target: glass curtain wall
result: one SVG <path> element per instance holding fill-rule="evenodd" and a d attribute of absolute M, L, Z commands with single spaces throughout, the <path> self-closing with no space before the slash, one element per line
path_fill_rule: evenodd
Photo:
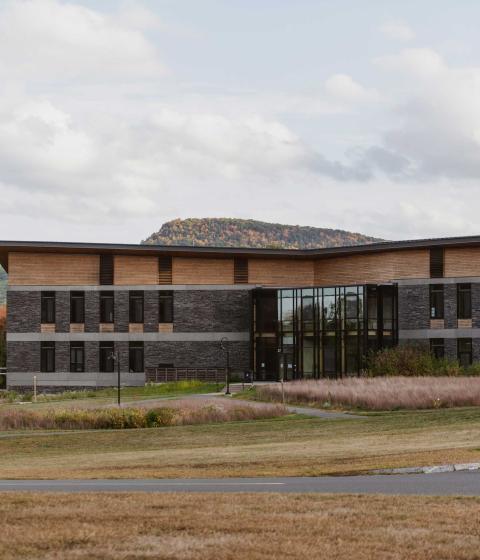
<path fill-rule="evenodd" d="M 269 379 L 277 378 L 282 375 L 285 380 L 303 378 L 336 377 L 344 375 L 356 375 L 365 367 L 367 352 L 395 344 L 396 339 L 396 305 L 395 288 L 391 285 L 360 285 L 317 288 L 258 290 L 256 294 L 256 310 L 255 339 L 256 371 L 260 378 Z M 276 300 L 276 310 L 272 304 Z"/>

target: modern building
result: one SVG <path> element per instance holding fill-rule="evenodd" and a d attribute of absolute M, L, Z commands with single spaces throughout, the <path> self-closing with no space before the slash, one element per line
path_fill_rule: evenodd
<path fill-rule="evenodd" d="M 262 379 L 323 377 L 357 374 L 365 366 L 365 356 L 372 350 L 412 341 L 429 349 L 436 355 L 459 359 L 465 365 L 480 359 L 480 236 L 381 243 L 360 246 L 305 250 L 251 249 L 36 242 L 0 242 L 0 263 L 8 273 L 7 314 L 7 381 L 9 387 L 31 387 L 34 375 L 39 387 L 98 387 L 116 384 L 116 356 L 122 372 L 122 384 L 144 384 L 146 374 L 168 368 L 225 368 L 227 348 L 232 372 L 252 370 Z"/>

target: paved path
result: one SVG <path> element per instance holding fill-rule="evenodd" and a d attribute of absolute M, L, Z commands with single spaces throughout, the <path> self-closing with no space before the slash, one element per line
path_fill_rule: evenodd
<path fill-rule="evenodd" d="M 334 477 L 235 478 L 225 479 L 175 479 L 111 480 L 0 480 L 0 491 L 27 491 L 72 492 L 92 491 L 129 492 L 133 491 L 150 492 L 278 492 L 286 493 L 293 492 L 336 493 L 439 495 L 480 496 L 480 473 L 466 472 L 420 475 L 381 475 Z"/>

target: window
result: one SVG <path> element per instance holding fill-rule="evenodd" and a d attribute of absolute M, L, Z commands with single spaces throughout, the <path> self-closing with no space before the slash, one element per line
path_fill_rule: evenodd
<path fill-rule="evenodd" d="M 114 270 L 113 255 L 100 255 L 100 268 L 99 281 L 100 285 L 114 285 Z"/>
<path fill-rule="evenodd" d="M 70 342 L 70 372 L 84 372 L 84 365 L 85 360 L 84 349 L 84 342 Z"/>
<path fill-rule="evenodd" d="M 138 372 L 144 372 L 144 349 L 143 342 L 130 342 L 129 347 L 129 371 L 133 373 Z"/>
<path fill-rule="evenodd" d="M 444 294 L 443 285 L 430 285 L 430 315 L 431 319 L 444 319 Z"/>
<path fill-rule="evenodd" d="M 173 291 L 159 291 L 159 323 L 173 323 Z"/>
<path fill-rule="evenodd" d="M 444 273 L 444 250 L 442 247 L 430 248 L 430 274 L 431 278 L 439 278 L 443 277 Z"/>
<path fill-rule="evenodd" d="M 472 319 L 471 291 L 471 284 L 457 284 L 457 319 Z"/>
<path fill-rule="evenodd" d="M 55 323 L 55 292 L 41 292 L 41 323 L 45 324 L 50 323 L 50 324 Z"/>
<path fill-rule="evenodd" d="M 55 372 L 55 342 L 41 342 L 41 349 L 40 372 Z"/>
<path fill-rule="evenodd" d="M 457 352 L 459 364 L 463 367 L 467 367 L 472 364 L 472 338 L 463 338 L 457 340 Z"/>
<path fill-rule="evenodd" d="M 114 291 L 101 291 L 100 294 L 100 323 L 114 323 Z"/>
<path fill-rule="evenodd" d="M 432 355 L 437 359 L 443 359 L 445 354 L 444 349 L 444 339 L 442 338 L 432 338 L 434 339 L 430 339 L 430 350 Z"/>
<path fill-rule="evenodd" d="M 99 345 L 100 367 L 100 372 L 107 372 L 109 373 L 114 371 L 114 361 L 113 357 L 114 349 L 114 342 L 110 342 L 100 342 Z"/>
<path fill-rule="evenodd" d="M 85 301 L 85 295 L 83 291 L 72 291 L 70 297 L 70 323 L 84 323 Z"/>
<path fill-rule="evenodd" d="M 143 291 L 131 291 L 129 294 L 129 323 L 144 323 L 144 295 Z"/>
<path fill-rule="evenodd" d="M 234 258 L 234 284 L 243 283 L 248 283 L 249 280 L 248 275 L 248 259 L 244 258 Z"/>
<path fill-rule="evenodd" d="M 159 280 L 159 284 L 166 285 L 170 285 L 173 283 L 172 278 L 172 256 L 163 256 L 158 258 Z"/>

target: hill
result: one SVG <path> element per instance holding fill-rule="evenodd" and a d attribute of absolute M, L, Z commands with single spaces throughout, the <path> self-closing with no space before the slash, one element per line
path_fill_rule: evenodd
<path fill-rule="evenodd" d="M 286 225 L 250 220 L 226 218 L 190 218 L 185 220 L 177 219 L 163 224 L 159 230 L 148 237 L 142 244 L 163 245 L 170 245 L 267 248 L 298 249 L 306 249 L 339 246 L 348 246 L 371 243 L 382 240 L 358 233 L 354 233 L 342 230 L 302 226 Z"/>

